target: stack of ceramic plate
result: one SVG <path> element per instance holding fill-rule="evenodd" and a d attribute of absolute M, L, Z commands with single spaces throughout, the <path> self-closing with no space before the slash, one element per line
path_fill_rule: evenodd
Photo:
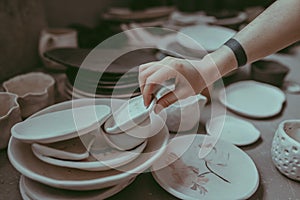
<path fill-rule="evenodd" d="M 78 81 L 78 80 L 72 84 L 68 79 L 65 80 L 64 91 L 64 96 L 68 99 L 76 98 L 74 99 L 82 98 L 111 98 L 126 99 L 139 95 L 140 93 L 139 87 L 137 79 L 137 73 L 135 76 L 133 73 L 132 79 L 124 82 L 104 81 L 99 81 L 98 83 L 94 82 L 86 82 L 83 80 Z"/>
<path fill-rule="evenodd" d="M 97 73 L 90 70 L 83 69 L 77 70 L 73 68 L 68 68 L 67 73 L 67 79 L 65 85 L 65 93 L 68 97 L 72 96 L 76 98 L 87 98 L 91 97 L 104 98 L 108 98 L 112 97 L 117 98 L 128 98 L 140 94 L 139 86 L 138 81 L 138 73 L 135 69 L 130 72 L 111 72 Z M 117 69 L 118 65 L 114 68 Z"/>
<path fill-rule="evenodd" d="M 140 94 L 138 79 L 138 65 L 156 60 L 155 56 L 151 51 L 141 50 L 132 51 L 128 49 L 103 49 L 97 48 L 92 50 L 88 49 L 58 49 L 46 52 L 46 56 L 57 62 L 62 63 L 67 66 L 66 74 L 67 78 L 65 89 L 65 93 L 68 98 L 74 97 L 75 98 L 92 98 L 96 97 L 103 98 L 108 98 L 112 97 L 117 98 L 128 98 Z"/>
<path fill-rule="evenodd" d="M 21 173 L 20 186 L 21 195 L 25 199 L 103 199 L 113 195 L 120 191 L 130 184 L 135 178 L 139 174 L 143 172 L 151 166 L 162 154 L 166 148 L 168 137 L 168 130 L 165 128 L 136 147 L 127 151 L 118 150 L 110 146 L 104 139 L 101 131 L 102 125 L 107 119 L 114 107 L 119 107 L 125 100 L 111 99 L 78 99 L 57 104 L 40 111 L 22 122 L 15 125 L 12 129 L 12 136 L 9 143 L 8 154 L 11 164 Z"/>

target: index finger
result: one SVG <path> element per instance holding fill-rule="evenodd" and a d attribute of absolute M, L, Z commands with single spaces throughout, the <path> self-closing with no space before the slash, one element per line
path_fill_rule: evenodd
<path fill-rule="evenodd" d="M 152 95 L 155 91 L 157 85 L 160 85 L 167 80 L 172 79 L 170 78 L 175 78 L 176 74 L 176 72 L 169 67 L 167 66 L 163 66 L 165 67 L 161 68 L 155 72 L 153 73 L 145 79 L 145 85 L 143 90 L 143 94 L 144 102 L 145 106 L 148 106 L 150 103 L 152 99 Z"/>

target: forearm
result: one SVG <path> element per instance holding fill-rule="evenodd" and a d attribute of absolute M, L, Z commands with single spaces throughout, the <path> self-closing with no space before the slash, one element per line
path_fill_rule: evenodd
<path fill-rule="evenodd" d="M 248 62 L 252 62 L 262 58 L 275 52 L 299 40 L 300 38 L 300 0 L 278 0 L 269 7 L 260 15 L 242 30 L 233 37 L 243 46 L 247 55 Z"/>
<path fill-rule="evenodd" d="M 299 40 L 300 38 L 300 0 L 278 0 L 269 7 L 259 16 L 249 24 L 242 30 L 237 33 L 233 38 L 239 42 L 245 51 L 248 63 L 258 60 L 279 50 Z M 214 52 L 209 54 L 201 61 L 193 61 L 193 65 L 197 68 L 203 78 L 204 78 L 207 85 L 211 84 L 229 72 L 237 68 L 238 66 L 237 61 L 234 54 L 230 48 L 224 45 Z"/>

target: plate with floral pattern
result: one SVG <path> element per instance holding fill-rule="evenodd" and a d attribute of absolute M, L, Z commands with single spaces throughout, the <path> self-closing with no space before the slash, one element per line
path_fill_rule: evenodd
<path fill-rule="evenodd" d="M 226 199 L 230 200 L 237 199 L 247 199 L 257 190 L 259 183 L 259 175 L 256 166 L 250 157 L 240 149 L 232 144 L 219 139 L 215 146 L 211 145 L 212 138 L 208 139 L 203 135 L 190 134 L 173 138 L 170 142 L 166 151 L 154 164 L 151 169 L 154 178 L 160 186 L 173 195 L 181 199 L 201 199 L 205 200 Z M 210 152 L 203 158 L 199 157 L 199 152 L 206 149 L 210 149 Z"/>

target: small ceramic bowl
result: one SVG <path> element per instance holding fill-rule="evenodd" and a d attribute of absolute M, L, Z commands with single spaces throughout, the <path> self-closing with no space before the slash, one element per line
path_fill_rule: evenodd
<path fill-rule="evenodd" d="M 201 110 L 207 102 L 207 98 L 200 94 L 198 95 L 189 97 L 185 99 L 179 101 L 171 105 L 167 108 L 166 109 L 167 117 L 166 124 L 170 132 L 176 132 L 187 131 L 192 129 L 199 123 Z"/>
<path fill-rule="evenodd" d="M 258 81 L 274 85 L 274 86 L 281 87 L 285 78 L 289 71 L 289 68 L 282 64 L 276 61 L 266 60 L 261 60 L 256 62 L 252 63 L 251 68 L 251 73 L 252 79 Z"/>
<path fill-rule="evenodd" d="M 0 100 L 1 104 L 0 109 L 0 131 L 1 129 L 0 136 L 0 149 L 6 148 L 8 144 L 9 139 L 11 135 L 10 129 L 11 129 L 13 125 L 21 121 L 20 107 L 17 101 L 17 95 L 10 93 L 4 92 L 0 92 Z"/>
<path fill-rule="evenodd" d="M 166 113 L 162 112 L 158 115 L 153 112 L 152 112 L 147 119 L 142 122 L 134 127 L 123 132 L 119 133 L 106 133 L 104 127 L 102 127 L 102 134 L 103 134 L 106 141 L 110 146 L 119 150 L 129 150 L 134 148 L 143 143 L 144 141 L 158 133 L 164 128 L 165 124 L 166 117 Z"/>
<path fill-rule="evenodd" d="M 300 181 L 300 120 L 299 119 L 295 120 L 288 120 L 281 122 L 274 136 L 271 149 L 272 159 L 273 162 L 279 171 L 286 176 L 292 179 Z"/>
<path fill-rule="evenodd" d="M 17 76 L 3 83 L 4 89 L 8 92 L 16 94 L 18 97 L 18 101 L 20 105 L 21 113 L 21 117 L 26 118 L 39 110 L 48 106 L 54 103 L 55 93 L 55 79 L 49 75 L 39 72 L 32 72 L 26 74 Z"/>

